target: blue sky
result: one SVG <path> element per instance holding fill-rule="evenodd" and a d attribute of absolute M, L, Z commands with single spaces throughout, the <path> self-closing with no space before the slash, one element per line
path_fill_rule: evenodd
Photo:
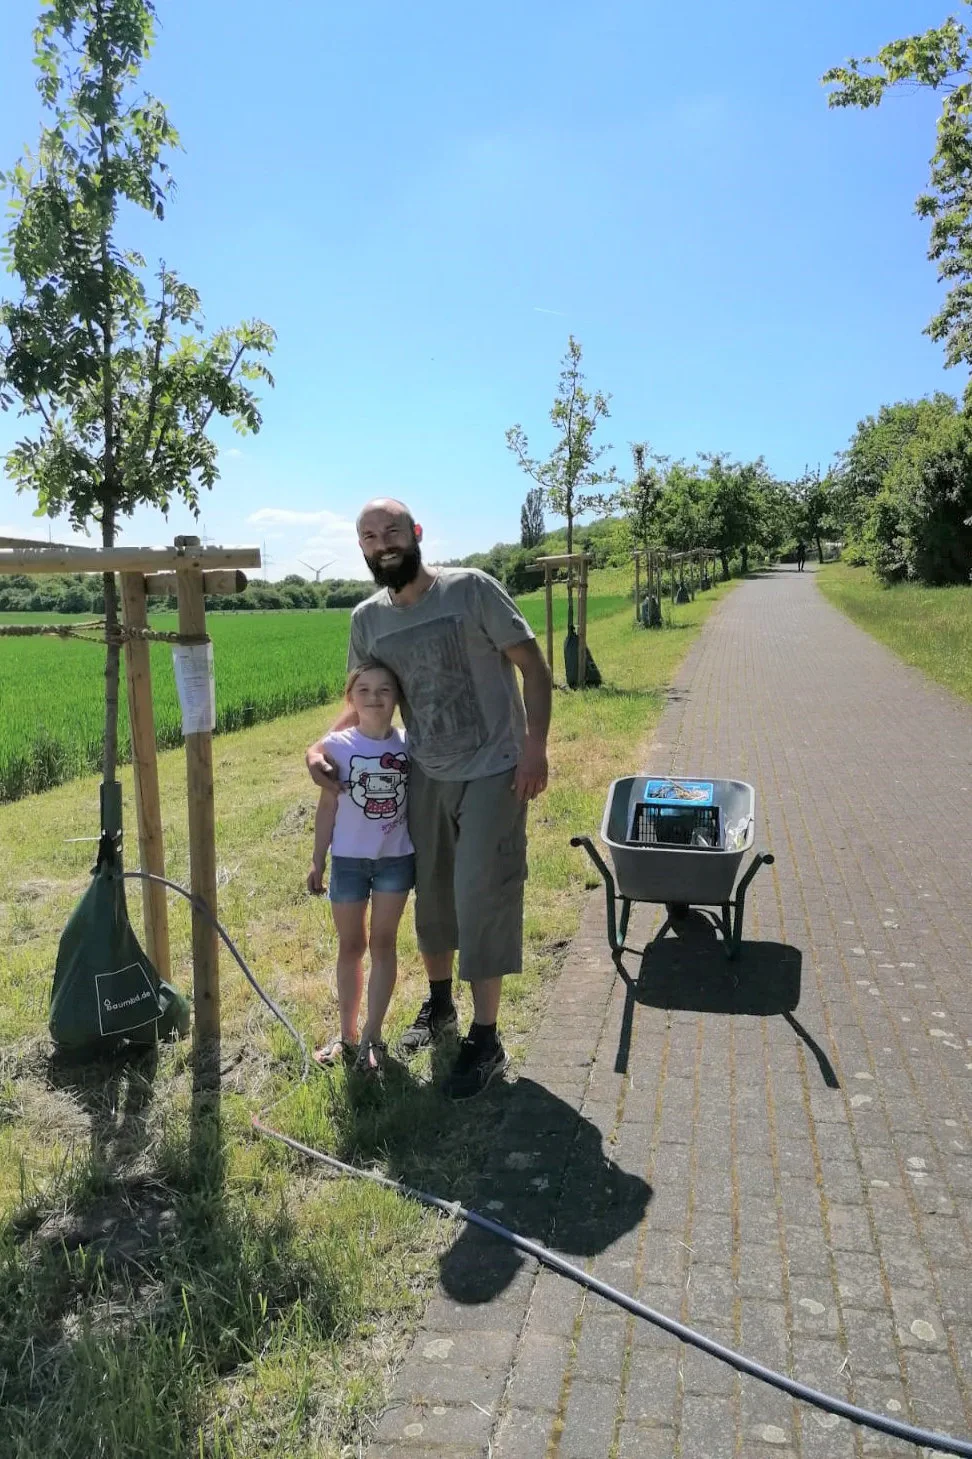
<path fill-rule="evenodd" d="M 539 455 L 551 445 L 547 416 L 569 332 L 581 340 L 589 384 L 612 393 L 612 416 L 602 430 L 623 473 L 633 439 L 676 457 L 719 449 L 744 458 L 761 454 L 780 477 L 831 459 L 863 416 L 885 402 L 965 385 L 922 331 L 939 298 L 922 223 L 912 212 L 933 145 L 934 99 L 898 96 L 875 112 L 829 111 L 819 78 L 827 66 L 944 19 L 948 0 L 826 0 L 800 7 L 769 0 L 702 0 L 690 7 L 650 0 L 537 0 L 475 7 L 379 0 L 337 7 L 306 0 L 158 0 L 161 28 L 145 84 L 166 103 L 186 150 L 172 159 L 180 191 L 164 225 L 139 220 L 129 237 L 199 288 L 212 326 L 258 315 L 277 328 L 276 389 L 266 397 L 260 436 L 225 440 L 221 480 L 203 507 L 204 533 L 215 541 L 267 543 L 270 578 L 334 559 L 328 574 L 363 574 L 351 527 L 359 504 L 378 491 L 404 496 L 424 525 L 430 558 L 465 554 L 517 536 L 526 481 L 504 445 L 504 428 L 521 421 Z M 38 0 L 5 0 L 0 18 L 0 167 L 11 164 L 39 129 L 30 37 Z M 127 543 L 159 543 L 193 527 L 186 512 L 139 515 L 124 531 Z M 25 498 L 0 481 L 0 531 L 45 535 Z M 0 417 L 0 452 L 20 433 L 15 417 Z"/>

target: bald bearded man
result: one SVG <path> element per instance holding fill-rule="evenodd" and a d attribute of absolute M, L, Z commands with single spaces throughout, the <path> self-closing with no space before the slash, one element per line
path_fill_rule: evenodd
<path fill-rule="evenodd" d="M 458 952 L 460 978 L 470 984 L 475 1015 L 443 1088 L 451 1098 L 464 1099 L 479 1093 L 507 1068 L 508 1060 L 497 1030 L 503 978 L 521 971 L 527 804 L 546 788 L 548 773 L 546 748 L 552 702 L 550 673 L 531 630 L 507 593 L 492 577 L 474 568 L 428 568 L 421 559 L 422 529 L 403 502 L 381 497 L 364 506 L 357 521 L 359 544 L 379 591 L 352 611 L 348 669 L 368 660 L 385 664 L 400 680 L 412 767 L 409 789 L 409 828 L 416 854 L 415 925 L 429 981 L 429 995 L 399 1045 L 409 1057 L 458 1028 L 452 989 L 454 954 Z M 320 741 L 306 752 L 307 766 L 316 785 L 340 793 Z M 350 709 L 336 720 L 335 729 L 354 723 Z M 522 675 L 522 698 L 514 669 Z"/>

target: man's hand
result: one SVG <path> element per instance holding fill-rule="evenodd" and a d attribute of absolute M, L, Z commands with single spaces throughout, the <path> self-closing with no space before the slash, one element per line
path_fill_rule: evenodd
<path fill-rule="evenodd" d="M 526 802 L 536 798 L 546 789 L 548 781 L 548 765 L 545 745 L 538 743 L 527 734 L 515 772 L 513 788 L 519 799 Z"/>
<path fill-rule="evenodd" d="M 514 779 L 514 789 L 520 800 L 525 802 L 534 799 L 546 789 L 548 778 L 546 744 L 551 715 L 552 699 L 551 674 L 535 640 L 531 638 L 507 647 L 503 653 L 520 670 L 523 680 L 523 692 L 527 730 Z"/>
<path fill-rule="evenodd" d="M 312 779 L 316 785 L 336 798 L 341 789 L 337 771 L 337 763 L 318 743 L 310 747 L 305 753 L 305 763 Z"/>
<path fill-rule="evenodd" d="M 314 895 L 322 895 L 324 888 L 324 868 L 326 863 L 322 862 L 319 866 L 316 862 L 313 862 L 307 876 L 307 889 Z"/>

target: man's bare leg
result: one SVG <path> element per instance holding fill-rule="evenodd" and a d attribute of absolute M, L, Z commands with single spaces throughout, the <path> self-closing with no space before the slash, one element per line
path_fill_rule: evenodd
<path fill-rule="evenodd" d="M 496 1026 L 502 993 L 503 978 L 492 978 L 473 981 L 470 985 L 473 997 L 475 1024 L 482 1026 Z"/>

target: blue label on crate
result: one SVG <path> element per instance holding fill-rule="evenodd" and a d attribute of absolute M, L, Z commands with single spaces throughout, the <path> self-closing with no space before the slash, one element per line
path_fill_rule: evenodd
<path fill-rule="evenodd" d="M 712 782 L 669 779 L 648 779 L 642 799 L 648 803 L 669 806 L 708 806 L 712 804 L 714 787 Z"/>

